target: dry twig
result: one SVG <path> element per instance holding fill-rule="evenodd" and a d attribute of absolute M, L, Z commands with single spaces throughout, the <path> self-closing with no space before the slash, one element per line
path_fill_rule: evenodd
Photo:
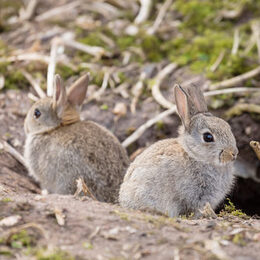
<path fill-rule="evenodd" d="M 161 120 L 167 116 L 168 116 L 176 112 L 176 107 L 175 105 L 170 108 L 171 109 L 166 110 L 163 112 L 159 114 L 155 117 L 149 120 L 145 123 L 139 127 L 138 128 L 136 131 L 125 140 L 124 140 L 122 144 L 125 148 L 127 147 L 134 142 L 149 128 L 157 122 Z"/>
<path fill-rule="evenodd" d="M 37 6 L 39 2 L 39 0 L 30 0 L 26 8 L 27 9 L 21 9 L 20 16 L 20 21 L 25 21 L 30 20 L 33 16 L 35 12 Z"/>
<path fill-rule="evenodd" d="M 82 191 L 85 196 L 89 195 L 92 199 L 97 200 L 96 198 L 90 190 L 86 184 L 83 178 L 81 177 L 76 180 L 77 185 L 77 189 L 75 193 L 74 194 L 75 197 L 79 196 L 79 195 Z"/>
<path fill-rule="evenodd" d="M 84 5 L 84 9 L 95 13 L 98 13 L 109 19 L 110 19 L 113 17 L 117 17 L 121 15 L 122 14 L 120 10 L 114 6 L 111 5 L 111 4 L 101 1 L 91 1 L 91 3 L 86 3 L 88 4 Z"/>
<path fill-rule="evenodd" d="M 231 50 L 232 55 L 236 55 L 239 47 L 240 38 L 239 35 L 239 30 L 237 27 L 234 32 L 234 39 L 233 43 L 232 52 Z"/>
<path fill-rule="evenodd" d="M 28 98 L 34 102 L 38 101 L 40 99 L 34 95 L 33 94 L 29 92 L 27 96 L 28 96 Z"/>
<path fill-rule="evenodd" d="M 236 93 L 243 92 L 255 92 L 260 91 L 260 89 L 258 88 L 252 88 L 242 87 L 238 87 L 236 88 L 232 88 L 216 90 L 209 91 L 204 93 L 204 96 L 212 96 L 226 94 Z"/>
<path fill-rule="evenodd" d="M 101 88 L 97 91 L 87 99 L 87 103 L 95 99 L 95 100 L 99 100 L 101 96 L 105 91 L 108 85 L 108 83 L 110 76 L 110 72 L 106 71 L 108 72 L 105 72 Z"/>
<path fill-rule="evenodd" d="M 254 151 L 258 159 L 260 160 L 260 143 L 257 141 L 251 141 L 250 144 L 251 147 Z"/>
<path fill-rule="evenodd" d="M 76 49 L 87 53 L 98 58 L 99 58 L 104 55 L 108 56 L 110 55 L 106 52 L 104 48 L 97 46 L 92 46 L 80 43 L 73 40 L 68 40 L 70 41 L 63 41 L 63 44 L 69 47 L 75 48 Z"/>
<path fill-rule="evenodd" d="M 57 58 L 58 48 L 61 43 L 61 39 L 59 38 L 54 38 L 52 42 L 50 54 L 50 59 L 48 67 L 47 76 L 47 96 L 52 96 L 53 94 L 53 88 L 55 71 Z"/>
<path fill-rule="evenodd" d="M 260 64 L 260 30 L 259 25 L 260 27 L 260 23 L 259 21 L 255 21 L 254 23 L 253 21 L 251 28 L 252 26 L 252 29 L 254 37 L 255 42 L 257 47 L 258 55 L 258 60 Z"/>
<path fill-rule="evenodd" d="M 225 115 L 227 119 L 229 119 L 234 116 L 237 116 L 243 113 L 244 112 L 251 113 L 255 113 L 260 114 L 260 106 L 255 104 L 254 104 L 241 103 L 234 106 L 228 110 L 226 111 Z"/>
<path fill-rule="evenodd" d="M 142 91 L 144 86 L 144 80 L 146 79 L 146 75 L 143 71 L 140 76 L 140 78 L 138 82 L 132 87 L 132 91 L 133 97 L 131 102 L 130 109 L 132 114 L 135 114 L 136 110 L 136 106 L 140 96 L 141 96 Z"/>
<path fill-rule="evenodd" d="M 35 223 L 27 223 L 22 225 L 14 227 L 6 232 L 8 234 L 3 236 L 6 237 L 5 241 L 8 245 L 11 241 L 11 239 L 13 235 L 21 231 L 21 230 L 25 230 L 31 228 L 39 231 L 43 237 L 44 239 L 48 241 L 48 236 L 46 232 L 39 224 Z"/>
<path fill-rule="evenodd" d="M 233 10 L 222 10 L 220 13 L 220 18 L 230 19 L 234 19 L 240 16 L 241 15 L 244 8 L 244 7 L 245 6 L 242 5 L 238 6 L 238 8 Z"/>
<path fill-rule="evenodd" d="M 166 0 L 161 7 L 159 11 L 158 15 L 155 20 L 154 25 L 153 23 L 152 27 L 148 28 L 147 33 L 152 35 L 153 34 L 157 31 L 166 14 L 167 10 L 171 5 L 172 4 L 172 0 Z"/>
<path fill-rule="evenodd" d="M 41 22 L 50 19 L 55 16 L 67 13 L 71 13 L 72 10 L 79 6 L 79 5 L 83 3 L 80 1 L 73 1 L 75 2 L 70 2 L 69 4 L 56 7 L 47 11 L 46 12 L 39 15 L 34 19 L 38 22 Z"/>
<path fill-rule="evenodd" d="M 40 98 L 45 98 L 46 96 L 45 92 L 42 89 L 38 83 L 29 73 L 24 70 L 21 70 L 21 71 L 24 76 L 29 82 L 32 86 Z"/>
<path fill-rule="evenodd" d="M 214 63 L 210 68 L 210 69 L 212 72 L 216 71 L 217 67 L 218 68 L 222 61 L 225 55 L 225 50 L 222 50 L 219 55 L 215 62 Z"/>
<path fill-rule="evenodd" d="M 164 98 L 160 91 L 160 85 L 165 77 L 176 69 L 178 65 L 175 63 L 171 63 L 162 69 L 152 81 L 154 81 L 154 83 L 152 86 L 152 94 L 155 100 L 163 107 L 168 109 L 172 107 L 173 104 Z"/>
<path fill-rule="evenodd" d="M 4 151 L 8 152 L 10 154 L 18 161 L 24 166 L 26 167 L 26 162 L 23 156 L 14 148 L 5 141 L 2 141 Z"/>
<path fill-rule="evenodd" d="M 260 66 L 252 70 L 240 75 L 227 80 L 225 80 L 221 82 L 210 85 L 209 88 L 210 90 L 214 90 L 226 87 L 227 88 L 231 87 L 240 83 L 241 83 L 246 80 L 254 77 L 260 74 Z"/>
<path fill-rule="evenodd" d="M 6 58 L 4 57 L 0 58 L 0 62 L 8 62 L 25 61 L 39 61 L 48 64 L 50 59 L 49 56 L 44 55 L 39 53 L 26 53 L 22 54 L 8 57 Z"/>
<path fill-rule="evenodd" d="M 64 211 L 56 207 L 54 210 L 54 214 L 56 218 L 58 225 L 63 226 L 65 225 L 65 214 L 62 212 Z"/>
<path fill-rule="evenodd" d="M 135 19 L 134 23 L 136 24 L 140 24 L 144 22 L 148 19 L 152 8 L 153 2 L 152 0 L 140 0 L 141 6 L 138 14 L 136 18 Z"/>
<path fill-rule="evenodd" d="M 256 43 L 255 38 L 253 33 L 248 41 L 248 43 L 243 53 L 245 55 L 247 55 L 252 49 Z"/>

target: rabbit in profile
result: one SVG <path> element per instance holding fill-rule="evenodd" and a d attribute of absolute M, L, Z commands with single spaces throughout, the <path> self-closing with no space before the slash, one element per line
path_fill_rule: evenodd
<path fill-rule="evenodd" d="M 178 138 L 158 141 L 143 152 L 133 161 L 127 171 L 120 189 L 119 196 L 119 202 L 121 206 L 128 208 L 150 210 L 166 214 L 172 217 L 194 213 L 196 217 L 200 217 L 204 206 L 209 204 L 214 210 L 224 197 L 231 190 L 233 182 L 233 163 L 238 153 L 234 136 L 228 123 L 221 119 L 210 114 L 207 110 L 207 106 L 202 92 L 198 87 L 192 86 L 185 89 L 178 85 L 175 85 L 174 92 L 177 110 L 182 122 Z"/>
<path fill-rule="evenodd" d="M 79 177 L 83 178 L 93 195 L 100 201 L 113 202 L 117 201 L 119 188 L 124 176 L 125 171 L 128 165 L 128 155 L 115 136 L 103 127 L 91 121 L 80 121 L 79 109 L 85 98 L 89 79 L 89 75 L 85 75 L 80 78 L 69 88 L 67 93 L 60 77 L 56 74 L 55 81 L 53 98 L 49 97 L 41 99 L 34 104 L 29 111 L 26 117 L 24 126 L 27 137 L 26 136 L 25 150 L 24 154 L 30 174 L 40 183 L 42 189 L 47 189 L 50 193 L 69 194 L 73 194 L 76 190 L 76 181 Z"/>

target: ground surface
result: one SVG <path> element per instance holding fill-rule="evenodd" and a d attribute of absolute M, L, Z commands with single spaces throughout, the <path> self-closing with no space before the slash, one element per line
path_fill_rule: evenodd
<path fill-rule="evenodd" d="M 231 216 L 227 216 L 223 218 L 195 220 L 171 219 L 161 216 L 156 216 L 139 212 L 127 211 L 117 206 L 98 202 L 87 199 L 77 199 L 71 196 L 23 194 L 11 193 L 3 191 L 1 198 L 1 218 L 8 216 L 21 216 L 19 220 L 12 229 L 0 226 L 2 237 L 0 248 L 0 259 L 7 259 L 14 256 L 29 257 L 33 255 L 41 259 L 65 259 L 71 257 L 78 259 L 239 259 L 259 259 L 260 249 L 260 221 L 255 219 L 243 219 Z M 54 212 L 58 212 L 66 219 L 63 226 L 58 225 Z M 63 258 L 51 258 L 53 254 L 63 255 Z M 41 258 L 48 255 L 50 258 Z"/>
<path fill-rule="evenodd" d="M 28 177 L 26 168 L 0 148 L 0 259 L 40 259 L 44 260 L 79 259 L 224 259 L 251 260 L 260 259 L 260 202 L 260 184 L 251 179 L 239 178 L 230 197 L 237 207 L 253 217 L 246 216 L 232 209 L 228 210 L 216 219 L 189 220 L 184 218 L 172 219 L 157 215 L 125 210 L 116 205 L 103 204 L 86 198 L 76 198 L 72 196 L 42 195 L 39 186 Z M 48 57 L 53 38 L 61 36 L 66 32 L 75 33 L 75 39 L 90 45 L 100 45 L 113 54 L 109 57 L 94 57 L 67 47 L 62 50 L 56 69 L 63 77 L 67 86 L 85 71 L 91 71 L 91 85 L 88 90 L 87 99 L 102 85 L 105 72 L 110 71 L 110 82 L 100 97 L 84 103 L 81 115 L 83 119 L 94 120 L 111 130 L 122 142 L 138 127 L 164 110 L 155 100 L 151 93 L 151 86 L 157 73 L 170 62 L 165 52 L 156 57 L 159 48 L 157 40 L 142 33 L 134 37 L 125 34 L 126 27 L 132 23 L 139 10 L 139 2 L 115 0 L 101 1 L 107 9 L 89 5 L 89 1 L 40 1 L 31 20 L 22 22 L 18 19 L 22 1 L 12 1 L 2 0 L 0 5 L 0 90 L 3 77 L 5 81 L 4 89 L 0 93 L 0 137 L 22 153 L 25 138 L 23 123 L 26 114 L 32 103 L 27 93 L 37 94 L 23 75 L 24 70 L 30 73 L 35 80 L 46 90 L 47 61 L 27 59 L 17 61 L 16 55 L 36 53 Z M 260 174 L 259 162 L 249 145 L 250 140 L 260 140 L 260 122 L 258 113 L 243 113 L 228 120 L 234 132 L 240 152 L 239 159 L 250 164 Z M 160 139 L 168 137 L 176 137 L 180 119 L 175 115 L 171 115 L 151 127 L 135 142 L 128 147 L 129 156 Z M 184 83 L 197 77 L 196 85 L 205 85 L 205 74 L 195 74 L 186 66 L 180 66 L 177 70 L 169 74 L 161 84 L 161 93 L 173 103 L 172 86 L 175 82 Z M 225 110 L 239 102 L 259 104 L 259 95 L 234 94 L 209 99 L 208 103 L 212 110 L 214 102 L 222 104 L 218 110 L 211 111 L 223 118 Z M 176 34 L 175 19 L 181 19 L 172 6 L 156 36 L 163 43 L 169 43 Z M 142 71 L 148 75 L 136 105 L 136 113 L 131 113 L 130 106 L 135 96 L 134 89 Z M 75 6 L 40 20 L 39 15 L 55 7 L 66 7 L 69 2 L 77 2 Z M 243 72 L 236 62 L 230 65 L 226 60 L 220 70 L 228 71 L 225 66 L 232 67 L 231 74 L 221 75 L 221 80 Z M 146 30 L 148 25 L 152 25 L 163 1 L 156 1 L 156 8 L 149 21 L 140 30 Z M 115 106 L 120 103 L 126 104 L 127 112 L 119 117 L 113 111 Z M 256 47 L 246 61 L 247 70 L 255 65 Z M 245 83 L 251 87 L 259 87 L 259 77 Z M 226 28 L 230 30 L 240 22 L 235 20 L 233 25 Z M 248 27 L 241 29 L 242 33 L 249 33 Z M 247 46 L 242 41 L 240 52 Z M 6 61 L 9 57 L 16 57 L 12 62 Z M 247 58 L 244 54 L 239 56 L 238 60 Z M 132 57 L 124 64 L 128 54 Z M 247 14 L 247 21 L 254 18 Z M 224 206 L 220 205 L 219 212 Z M 150 41 L 155 44 L 150 46 Z M 194 60 L 198 58 L 189 57 Z"/>

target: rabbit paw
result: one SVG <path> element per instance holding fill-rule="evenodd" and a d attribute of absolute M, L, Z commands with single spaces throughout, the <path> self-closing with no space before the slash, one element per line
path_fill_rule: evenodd
<path fill-rule="evenodd" d="M 217 218 L 217 216 L 213 209 L 212 208 L 209 202 L 207 202 L 202 209 L 200 209 L 195 213 L 194 217 L 197 218 L 213 218 L 213 219 Z"/>

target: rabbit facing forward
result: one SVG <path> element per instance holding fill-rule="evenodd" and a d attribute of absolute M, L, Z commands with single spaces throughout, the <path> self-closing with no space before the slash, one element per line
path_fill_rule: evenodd
<path fill-rule="evenodd" d="M 120 205 L 127 208 L 146 210 L 150 210 L 163 213 L 173 217 L 194 213 L 196 218 L 201 216 L 201 210 L 209 203 L 214 210 L 232 188 L 233 180 L 233 162 L 236 158 L 238 151 L 235 139 L 228 123 L 221 119 L 210 114 L 207 110 L 207 106 L 202 92 L 198 87 L 192 86 L 185 89 L 178 85 L 175 85 L 174 92 L 177 110 L 182 122 L 178 138 L 159 141 L 152 145 L 139 155 L 131 164 L 127 171 L 120 189 L 119 196 Z"/>
<path fill-rule="evenodd" d="M 125 150 L 121 145 L 115 136 L 103 127 L 91 121 L 80 121 L 79 109 L 85 99 L 89 78 L 87 74 L 79 79 L 69 88 L 67 93 L 60 77 L 56 74 L 55 81 L 53 98 L 49 97 L 42 99 L 33 104 L 26 117 L 24 126 L 27 137 L 26 136 L 25 150 L 24 154 L 29 172 L 40 184 L 42 189 L 47 189 L 50 193 L 73 194 L 76 190 L 76 181 L 79 177 L 83 178 L 91 192 L 99 201 L 113 202 L 117 201 L 119 188 L 129 161 Z"/>

